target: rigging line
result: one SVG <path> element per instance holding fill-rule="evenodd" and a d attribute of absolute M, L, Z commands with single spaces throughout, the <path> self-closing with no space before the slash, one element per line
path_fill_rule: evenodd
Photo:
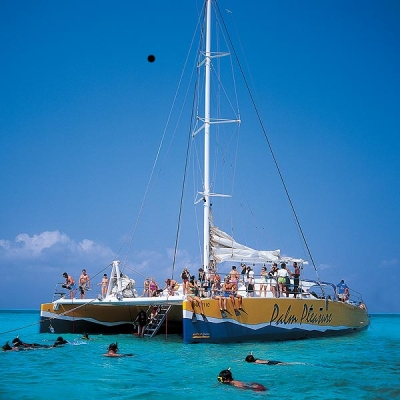
<path fill-rule="evenodd" d="M 315 263 L 306 239 L 298 217 L 288 190 L 281 171 L 278 164 L 277 159 L 274 152 L 270 141 L 265 129 L 264 125 L 248 83 L 234 46 L 230 36 L 221 12 L 217 3 L 217 1 L 215 4 L 222 21 L 224 28 L 226 32 L 234 54 L 239 68 L 252 103 L 265 138 L 274 162 L 276 168 L 281 181 L 285 192 L 292 210 L 296 223 L 297 224 L 311 260 L 314 269 L 319 283 L 321 282 L 319 276 Z"/>
<path fill-rule="evenodd" d="M 98 299 L 94 299 L 92 300 L 72 309 L 73 310 L 66 311 L 60 314 L 56 317 L 49 318 L 45 319 L 39 321 L 28 325 L 13 329 L 4 332 L 0 332 L 0 335 L 6 334 L 33 326 L 38 325 L 46 321 L 51 321 L 76 310 L 91 303 Z"/>
<path fill-rule="evenodd" d="M 195 84 L 193 97 L 192 102 L 192 109 L 189 127 L 189 132 L 187 145 L 186 152 L 185 163 L 180 200 L 178 219 L 174 251 L 172 269 L 172 279 L 174 274 L 176 263 L 177 254 L 179 239 L 183 206 L 183 201 L 187 175 L 188 165 L 189 163 L 190 145 L 192 137 L 192 128 L 194 124 L 194 116 L 196 115 L 195 108 L 197 95 L 196 94 L 198 79 L 196 79 Z M 199 73 L 199 69 L 197 69 L 197 76 Z"/>
<path fill-rule="evenodd" d="M 68 310 L 60 314 L 55 317 L 47 319 L 48 320 L 58 319 L 60 317 L 64 315 L 66 315 L 75 311 L 78 309 L 83 307 L 97 300 L 98 299 L 93 299 L 89 301 L 74 308 L 70 310 Z M 63 304 L 60 305 L 63 306 Z M 42 322 L 41 320 L 40 322 Z"/>
<path fill-rule="evenodd" d="M 128 250 L 125 259 L 126 260 L 132 246 L 133 240 L 137 227 L 140 218 L 143 212 L 145 205 L 147 201 L 156 166 L 158 161 L 165 138 L 168 126 L 171 119 L 173 110 L 176 102 L 183 78 L 184 72 L 188 63 L 189 59 L 190 50 L 193 45 L 200 19 L 200 15 L 193 35 L 191 43 L 189 49 L 182 71 L 169 113 L 164 129 L 162 137 L 157 152 L 145 191 L 138 215 L 135 221 L 130 238 Z M 122 244 L 117 252 L 116 257 L 118 256 L 129 239 L 127 238 Z"/>
<path fill-rule="evenodd" d="M 192 146 L 190 151 L 192 167 L 191 166 L 192 174 L 193 190 L 193 194 L 194 204 L 197 204 L 197 199 L 199 183 L 196 174 L 196 167 L 199 162 L 199 158 L 196 146 L 196 142 L 192 140 Z M 194 207 L 195 224 L 197 232 L 197 243 L 199 250 L 199 254 L 202 254 L 202 244 L 200 238 L 200 234 L 199 225 L 200 227 L 198 212 L 197 213 L 198 208 Z M 197 115 L 197 110 L 196 113 Z"/>
<path fill-rule="evenodd" d="M 192 102 L 190 123 L 189 124 L 189 132 L 186 152 L 184 173 L 183 176 L 182 187 L 180 201 L 177 226 L 175 241 L 174 251 L 172 264 L 171 279 L 173 279 L 175 270 L 177 255 L 179 239 L 181 222 L 183 207 L 184 189 L 185 191 L 187 173 L 188 165 L 190 157 L 190 147 L 192 131 L 192 128 L 194 124 L 195 106 L 197 97 L 196 92 L 199 79 L 198 78 L 198 68 L 196 68 L 196 72 L 197 76 L 195 80 L 194 92 Z M 200 25 L 200 17 L 203 13 L 200 13 L 198 22 L 196 28 Z M 204 31 L 204 27 L 201 30 L 202 33 Z M 203 33 L 200 34 L 203 35 Z"/>

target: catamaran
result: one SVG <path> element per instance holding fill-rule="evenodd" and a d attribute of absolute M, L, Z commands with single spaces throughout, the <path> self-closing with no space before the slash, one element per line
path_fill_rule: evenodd
<path fill-rule="evenodd" d="M 143 334 L 148 337 L 163 333 L 181 335 L 184 343 L 216 343 L 299 339 L 349 334 L 365 330 L 369 325 L 369 317 L 361 295 L 354 290 L 347 289 L 345 298 L 336 285 L 320 280 L 310 252 L 309 258 L 283 255 L 280 250 L 259 250 L 237 242 L 232 234 L 228 234 L 214 223 L 214 212 L 218 215 L 218 208 L 212 202 L 219 204 L 231 196 L 212 192 L 211 173 L 211 142 L 219 126 L 241 124 L 241 118 L 236 113 L 234 118 L 221 118 L 219 114 L 213 114 L 212 105 L 221 95 L 221 87 L 213 92 L 212 78 L 217 66 L 233 54 L 229 51 L 212 51 L 212 15 L 221 22 L 223 18 L 216 0 L 206 0 L 202 12 L 204 27 L 201 34 L 203 44 L 196 61 L 199 79 L 204 85 L 200 94 L 200 85 L 195 85 L 196 100 L 202 98 L 203 106 L 193 106 L 196 114 L 191 130 L 191 140 L 202 138 L 202 181 L 195 207 L 203 206 L 201 268 L 204 272 L 206 285 L 199 294 L 187 292 L 180 278 L 172 276 L 175 286 L 159 290 L 154 296 L 143 296 L 138 292 L 135 280 L 125 274 L 124 264 L 118 260 L 112 260 L 106 294 L 78 300 L 73 291 L 56 288 L 53 301 L 40 305 L 40 331 L 61 333 L 120 334 L 133 332 L 139 311 L 144 310 L 150 319 Z M 215 289 L 218 278 L 231 277 L 231 265 L 246 272 L 235 277 L 234 285 Z M 310 279 L 305 277 L 306 271 L 311 262 L 318 278 Z M 259 269 L 270 273 L 256 274 Z M 217 86 L 221 81 L 221 77 L 217 75 Z M 194 296 L 194 301 L 189 301 L 187 296 Z M 285 266 L 291 272 L 285 273 Z"/>

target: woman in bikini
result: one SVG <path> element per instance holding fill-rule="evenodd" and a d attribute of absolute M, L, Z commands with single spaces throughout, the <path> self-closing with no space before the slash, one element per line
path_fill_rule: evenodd
<path fill-rule="evenodd" d="M 146 278 L 143 284 L 144 284 L 144 288 L 143 292 L 142 297 L 150 297 L 150 281 L 148 277 L 146 277 Z"/>

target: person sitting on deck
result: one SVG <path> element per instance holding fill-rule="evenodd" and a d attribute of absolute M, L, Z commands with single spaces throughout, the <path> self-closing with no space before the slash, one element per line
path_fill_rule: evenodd
<path fill-rule="evenodd" d="M 186 287 L 187 299 L 190 303 L 194 314 L 195 312 L 195 302 L 199 306 L 201 315 L 204 317 L 204 311 L 202 302 L 200 298 L 196 294 L 198 289 L 195 283 L 195 276 L 191 276 L 189 281 L 187 282 L 186 283 Z"/>
<path fill-rule="evenodd" d="M 223 318 L 226 318 L 226 305 L 227 299 L 222 294 L 223 289 L 222 288 L 219 275 L 215 275 L 214 282 L 211 289 L 211 294 L 213 299 L 218 300 L 219 304 L 220 311 Z"/>
<path fill-rule="evenodd" d="M 343 278 L 340 283 L 337 284 L 337 295 L 340 301 L 344 302 L 348 300 L 349 298 L 349 289 L 347 285 L 344 281 Z"/>
<path fill-rule="evenodd" d="M 234 309 L 236 309 L 235 304 L 235 298 L 239 299 L 238 300 L 238 306 L 239 310 L 243 310 L 242 304 L 243 298 L 240 294 L 237 293 L 238 289 L 237 284 L 233 284 L 235 285 L 232 285 L 232 293 L 230 297 L 231 300 L 233 305 Z"/>
<path fill-rule="evenodd" d="M 161 291 L 168 290 L 168 295 L 173 296 L 175 295 L 175 291 L 179 288 L 179 285 L 177 281 L 172 279 L 169 279 L 169 278 L 165 280 L 166 286 Z"/>
<path fill-rule="evenodd" d="M 235 303 L 235 297 L 237 296 L 239 300 L 239 305 L 241 309 L 242 307 L 242 296 L 236 294 L 237 289 L 236 285 L 230 282 L 230 277 L 226 275 L 225 280 L 223 287 L 223 296 L 226 298 L 230 298 L 231 301 L 233 305 L 234 311 L 237 316 L 241 314 L 240 313 L 237 309 Z"/>

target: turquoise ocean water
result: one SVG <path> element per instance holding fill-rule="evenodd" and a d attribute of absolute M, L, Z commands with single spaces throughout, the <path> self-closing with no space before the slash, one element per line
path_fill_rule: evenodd
<path fill-rule="evenodd" d="M 0 399 L 140 399 L 211 399 L 268 398 L 291 399 L 400 399 L 400 315 L 374 314 L 371 318 L 371 326 L 366 332 L 338 338 L 318 339 L 284 342 L 262 343 L 243 343 L 224 345 L 184 345 L 177 335 L 155 337 L 151 339 L 135 337 L 131 335 L 91 336 L 92 340 L 84 341 L 80 335 L 67 334 L 62 336 L 72 343 L 63 347 L 37 350 L 0 352 L 0 367 L 3 379 L 0 388 Z M 0 311 L 0 341 L 1 345 L 19 335 L 21 340 L 30 343 L 52 344 L 60 334 L 54 333 L 38 334 L 39 311 L 12 310 Z M 216 378 L 219 372 L 231 366 L 234 379 L 250 382 L 259 382 L 268 388 L 267 392 L 246 391 L 219 384 Z M 273 366 L 244 363 L 244 358 L 251 350 L 257 358 L 285 361 L 292 364 Z M 133 357 L 115 358 L 103 357 L 109 344 L 117 341 L 121 353 L 134 353 Z"/>

